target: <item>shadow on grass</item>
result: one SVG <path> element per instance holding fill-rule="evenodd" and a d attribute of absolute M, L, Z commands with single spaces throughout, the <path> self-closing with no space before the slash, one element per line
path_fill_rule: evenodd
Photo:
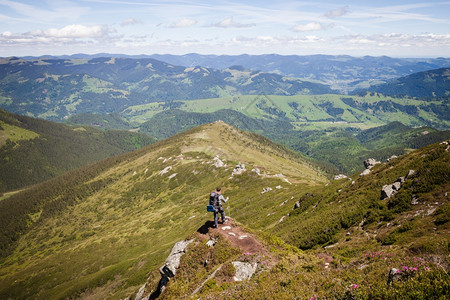
<path fill-rule="evenodd" d="M 198 233 L 203 234 L 207 234 L 209 232 L 209 228 L 213 228 L 214 224 L 214 221 L 208 220 L 210 221 L 206 221 L 205 224 L 200 227 L 197 231 Z"/>

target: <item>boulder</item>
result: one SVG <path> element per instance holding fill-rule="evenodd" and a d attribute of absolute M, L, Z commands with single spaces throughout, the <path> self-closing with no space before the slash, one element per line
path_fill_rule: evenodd
<path fill-rule="evenodd" d="M 394 155 L 391 156 L 391 157 L 387 159 L 388 162 L 394 159 L 398 158 L 398 156 Z"/>
<path fill-rule="evenodd" d="M 406 174 L 406 179 L 408 179 L 416 174 L 416 171 L 414 170 L 409 170 L 407 176 Z"/>
<path fill-rule="evenodd" d="M 300 201 L 296 201 L 298 202 L 295 202 L 293 210 L 294 208 L 294 210 L 300 207 Z"/>
<path fill-rule="evenodd" d="M 256 271 L 257 267 L 257 263 L 241 262 L 237 261 L 233 261 L 232 263 L 235 268 L 236 272 L 235 271 L 234 281 L 241 281 L 250 279 L 254 274 Z"/>
<path fill-rule="evenodd" d="M 388 279 L 387 283 L 388 285 L 392 283 L 393 281 L 401 279 L 402 275 L 401 271 L 395 268 L 391 268 L 388 275 Z"/>
<path fill-rule="evenodd" d="M 405 182 L 405 177 L 400 177 L 394 182 L 398 182 L 402 184 Z"/>
<path fill-rule="evenodd" d="M 167 268 L 173 275 L 172 277 L 176 274 L 176 270 L 178 269 L 180 262 L 181 257 L 184 255 L 186 247 L 195 240 L 191 239 L 191 240 L 187 240 L 181 241 L 176 243 L 172 249 L 172 250 L 165 262 L 165 264 L 160 270 L 163 268 Z"/>
<path fill-rule="evenodd" d="M 238 175 L 244 173 L 242 172 L 246 171 L 245 164 L 238 163 L 232 172 L 231 178 L 232 177 L 235 175 Z"/>
<path fill-rule="evenodd" d="M 401 187 L 401 182 L 394 182 L 392 185 L 392 189 L 395 191 L 399 191 Z"/>
<path fill-rule="evenodd" d="M 365 176 L 371 173 L 370 169 L 366 169 L 359 175 L 361 176 Z"/>
<path fill-rule="evenodd" d="M 339 174 L 334 176 L 334 180 L 338 180 L 348 178 L 346 175 L 342 174 Z"/>
<path fill-rule="evenodd" d="M 393 188 L 393 184 L 383 185 L 381 192 L 381 198 L 379 199 L 383 200 L 387 198 L 391 198 L 395 193 L 396 192 Z"/>
<path fill-rule="evenodd" d="M 170 278 L 174 277 L 179 266 L 181 257 L 185 254 L 185 250 L 188 245 L 194 241 L 194 239 L 186 240 L 178 242 L 174 245 L 169 255 L 166 260 L 164 265 L 159 269 L 161 276 L 156 292 L 155 290 L 151 296 L 150 294 L 150 299 L 154 299 L 158 297 L 162 293 L 169 282 Z"/>
<path fill-rule="evenodd" d="M 213 159 L 214 162 L 213 165 L 218 168 L 223 167 L 224 165 L 223 161 L 221 160 L 220 159 L 218 155 L 216 155 Z"/>
<path fill-rule="evenodd" d="M 172 168 L 172 166 L 169 166 L 165 168 L 159 172 L 159 175 L 163 175 L 169 172 Z"/>
<path fill-rule="evenodd" d="M 252 172 L 256 173 L 259 177 L 261 175 L 261 173 L 260 169 L 256 168 L 252 169 Z"/>
<path fill-rule="evenodd" d="M 144 284 L 139 290 L 135 297 L 135 300 L 145 300 L 149 299 L 149 296 L 144 297 L 145 290 L 146 286 L 146 284 Z"/>
<path fill-rule="evenodd" d="M 370 158 L 368 159 L 367 159 L 363 162 L 366 169 L 370 169 L 377 164 L 380 164 L 380 162 L 375 160 L 376 159 Z"/>

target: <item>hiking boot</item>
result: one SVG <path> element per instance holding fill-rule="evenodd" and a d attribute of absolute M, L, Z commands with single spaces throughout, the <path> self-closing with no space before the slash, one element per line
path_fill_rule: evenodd
<path fill-rule="evenodd" d="M 229 221 L 225 220 L 221 222 L 223 223 L 221 224 L 225 224 Z"/>

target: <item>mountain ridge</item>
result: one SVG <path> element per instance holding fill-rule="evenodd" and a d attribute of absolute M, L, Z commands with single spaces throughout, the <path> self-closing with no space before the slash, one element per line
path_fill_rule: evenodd
<path fill-rule="evenodd" d="M 70 56 L 50 56 L 54 58 L 78 58 L 113 57 L 146 58 L 154 58 L 171 64 L 189 67 L 201 66 L 222 69 L 235 65 L 240 65 L 253 70 L 260 70 L 265 72 L 276 73 L 286 76 L 321 81 L 343 91 L 350 91 L 358 88 L 362 85 L 369 85 L 374 83 L 408 75 L 414 73 L 444 67 L 450 67 L 450 58 L 396 58 L 385 56 L 370 56 L 356 57 L 348 55 L 280 55 L 274 54 L 252 55 L 245 54 L 239 55 L 205 55 L 194 53 L 179 55 L 158 54 L 148 55 L 130 55 L 100 53 L 93 55 L 78 54 Z M 30 60 L 37 57 L 25 57 Z"/>
<path fill-rule="evenodd" d="M 39 184 L 0 201 L 1 243 L 2 255 L 0 277 L 0 297 L 32 297 L 40 298 L 79 297 L 81 293 L 108 281 L 119 282 L 114 292 L 124 296 L 144 282 L 149 269 L 156 267 L 169 248 L 179 237 L 195 231 L 210 216 L 205 210 L 206 197 L 216 186 L 222 186 L 232 200 L 231 217 L 241 216 L 256 227 L 263 228 L 277 222 L 282 211 L 263 218 L 270 212 L 272 201 L 279 201 L 294 191 L 291 186 L 302 186 L 305 191 L 328 180 L 316 167 L 294 153 L 257 135 L 235 129 L 221 122 L 217 122 L 197 127 L 133 152 L 100 161 Z M 267 185 L 280 192 L 278 196 L 265 198 L 266 208 L 254 200 Z M 27 289 L 21 289 L 23 281 L 27 282 Z M 66 263 L 68 258 L 72 262 L 69 269 Z M 32 278 L 39 274 L 37 281 Z M 142 265 L 137 271 L 136 265 Z M 46 288 L 42 290 L 42 281 Z M 253 212 L 259 211 L 256 217 Z"/>
<path fill-rule="evenodd" d="M 431 145 L 373 168 L 369 175 L 329 182 L 317 168 L 294 153 L 258 135 L 236 129 L 220 121 L 196 127 L 141 149 L 86 166 L 0 200 L 0 232 L 2 251 L 0 274 L 0 297 L 5 298 L 120 298 L 133 297 L 146 281 L 151 290 L 160 278 L 158 270 L 176 242 L 194 237 L 197 231 L 211 220 L 211 215 L 204 210 L 209 192 L 219 185 L 230 199 L 225 206 L 226 213 L 249 230 L 274 258 L 273 263 L 257 253 L 242 253 L 219 237 L 217 245 L 209 251 L 205 239 L 199 239 L 181 260 L 180 269 L 163 293 L 168 297 L 191 297 L 193 291 L 222 263 L 223 270 L 206 282 L 195 297 L 208 298 L 221 296 L 249 298 L 270 295 L 276 298 L 311 297 L 315 294 L 321 297 L 344 296 L 347 292 L 383 298 L 397 292 L 425 295 L 441 295 L 446 286 L 441 267 L 429 261 L 430 257 L 444 257 L 448 252 L 441 240 L 448 236 L 448 221 L 445 217 L 445 192 L 448 186 L 449 142 Z M 414 279 L 401 281 L 392 288 L 386 287 L 387 266 L 398 267 L 398 258 L 405 259 L 413 251 L 422 251 L 420 275 L 425 281 L 419 282 Z M 259 270 L 255 278 L 240 283 L 231 281 L 235 270 L 230 261 L 257 263 Z M 406 174 L 409 169 L 415 169 L 416 175 L 406 180 L 397 195 L 389 200 L 380 200 L 380 188 Z M 392 260 L 369 260 L 363 256 L 369 251 L 385 253 L 391 251 Z M 417 207 L 427 215 L 427 204 L 435 209 L 422 219 L 413 217 Z M 409 242 L 412 236 L 420 237 L 413 246 Z M 312 221 L 316 215 L 327 215 L 319 221 Z M 410 204 L 414 194 L 420 204 Z M 347 288 L 353 284 L 362 287 L 356 290 Z M 422 231 L 434 232 L 430 238 Z M 389 225 L 395 220 L 401 227 Z M 366 263 L 370 268 L 358 268 Z M 210 260 L 204 265 L 208 252 Z M 366 222 L 359 225 L 365 216 Z M 367 278 L 367 284 L 360 278 Z"/>
<path fill-rule="evenodd" d="M 321 94 L 333 92 L 327 85 L 284 77 L 280 75 L 247 70 L 222 70 L 200 67 L 189 68 L 171 65 L 151 58 L 137 59 L 102 57 L 100 58 L 67 60 L 61 59 L 49 59 L 27 60 L 12 58 L 0 59 L 0 106 L 12 112 L 50 119 L 61 120 L 75 113 L 107 113 L 120 112 L 130 106 L 159 101 L 168 102 L 181 99 L 189 100 L 241 94 L 257 94 L 262 93 L 288 95 L 303 94 Z"/>
<path fill-rule="evenodd" d="M 383 84 L 373 86 L 367 91 L 380 93 L 385 95 L 396 96 L 405 96 L 423 98 L 448 98 L 450 95 L 450 68 L 441 68 L 437 69 L 416 73 L 403 77 L 401 77 Z M 447 114 L 448 110 L 443 112 L 443 114 Z"/>

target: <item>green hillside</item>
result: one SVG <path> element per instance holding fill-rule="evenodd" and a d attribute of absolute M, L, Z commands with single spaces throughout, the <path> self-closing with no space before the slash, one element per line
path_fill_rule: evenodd
<path fill-rule="evenodd" d="M 259 237 L 260 244 L 255 243 L 249 252 L 243 244 L 235 243 L 226 233 L 238 232 L 233 224 L 229 230 L 222 226 L 220 230 L 191 236 L 196 239 L 188 247 L 175 277 L 171 280 L 162 294 L 163 299 L 181 298 L 192 299 L 424 299 L 445 299 L 449 297 L 450 278 L 448 274 L 449 266 L 449 204 L 447 191 L 450 186 L 450 164 L 449 144 L 445 143 L 424 148 L 377 167 L 366 177 L 339 180 L 296 198 L 299 202 L 294 210 L 291 206 L 284 208 L 286 217 L 270 230 L 271 234 L 247 230 L 246 235 Z M 396 195 L 389 199 L 380 200 L 380 192 L 383 185 L 392 183 L 410 173 Z M 236 262 L 256 266 L 256 273 L 250 280 L 234 282 L 237 266 Z M 218 239 L 217 245 L 209 249 L 205 244 L 214 237 Z M 212 260 L 205 266 L 202 262 L 206 255 Z M 147 285 L 153 287 L 150 275 Z M 390 271 L 395 275 L 388 280 Z M 224 247 L 234 250 L 225 252 Z"/>
<path fill-rule="evenodd" d="M 328 121 L 329 127 L 323 124 L 316 127 L 298 126 L 296 122 L 290 122 L 287 117 L 275 118 L 253 118 L 241 112 L 230 109 L 223 109 L 209 113 L 190 112 L 179 109 L 161 111 L 139 126 L 140 132 L 162 139 L 187 129 L 210 122 L 221 120 L 238 128 L 258 133 L 299 152 L 314 160 L 331 173 L 343 173 L 350 174 L 363 170 L 362 161 L 370 157 L 384 161 L 393 155 L 405 154 L 410 149 L 415 149 L 450 138 L 450 130 L 439 131 L 435 129 L 427 127 L 414 128 L 408 127 L 399 122 L 393 122 L 385 125 L 362 130 L 358 128 L 350 127 L 350 124 L 338 123 L 333 124 Z"/>
<path fill-rule="evenodd" d="M 119 113 L 131 106 L 140 105 L 155 102 L 168 102 L 180 99 L 188 100 L 229 96 L 244 94 L 256 94 L 263 93 L 281 95 L 312 94 L 321 94 L 334 92 L 328 86 L 298 79 L 287 78 L 280 75 L 235 68 L 220 70 L 201 67 L 188 67 L 175 66 L 149 58 L 141 59 L 121 58 L 63 59 L 35 59 L 29 60 L 13 57 L 0 59 L 0 107 L 14 113 L 60 121 L 75 114 L 84 113 Z"/>
<path fill-rule="evenodd" d="M 72 127 L 47 121 L 12 114 L 0 109 L 0 193 L 22 188 L 54 177 L 89 163 L 122 153 L 138 149 L 153 142 L 154 139 L 142 134 L 115 130 L 101 131 L 85 126 Z"/>
<path fill-rule="evenodd" d="M 442 68 L 413 74 L 393 80 L 383 84 L 374 86 L 368 89 L 369 91 L 376 92 L 386 95 L 397 96 L 404 96 L 428 98 L 442 97 L 447 98 L 446 102 L 448 103 L 448 98 L 450 95 L 450 68 Z M 447 108 L 446 115 L 449 111 Z"/>
<path fill-rule="evenodd" d="M 375 167 L 370 175 L 328 182 L 315 166 L 292 152 L 258 135 L 238 130 L 222 122 L 215 122 L 197 127 L 139 150 L 86 166 L 7 197 L 0 202 L 1 253 L 0 268 L 0 298 L 21 299 L 25 298 L 44 299 L 79 298 L 114 299 L 134 298 L 145 282 L 144 295 L 154 294 L 160 276 L 158 271 L 175 243 L 188 238 L 195 238 L 181 259 L 179 269 L 162 294 L 160 299 L 233 299 L 270 298 L 275 299 L 312 298 L 343 299 L 364 298 L 382 299 L 398 297 L 441 298 L 448 296 L 448 226 L 449 144 L 434 144 Z M 226 232 L 226 224 L 214 230 L 207 228 L 212 216 L 204 210 L 209 192 L 219 185 L 230 199 L 225 206 L 235 238 Z M 236 271 L 232 261 L 256 263 L 256 274 L 249 280 L 235 282 L 233 278 Z M 405 180 L 399 192 L 390 199 L 380 200 L 381 187 L 408 173 L 414 170 Z M 386 285 L 389 268 L 399 268 L 403 273 L 401 279 Z M 237 163 L 245 164 L 245 171 L 232 175 Z M 213 237 L 217 244 L 209 249 L 205 243 Z"/>
<path fill-rule="evenodd" d="M 158 267 L 174 243 L 198 229 L 210 216 L 205 210 L 205 203 L 210 191 L 217 186 L 222 186 L 231 200 L 228 210 L 232 217 L 248 222 L 251 227 L 262 229 L 275 225 L 284 212 L 273 210 L 282 202 L 296 195 L 299 189 L 306 191 L 326 182 L 325 177 L 310 163 L 288 150 L 260 136 L 238 130 L 221 122 L 201 126 L 134 152 L 111 158 L 67 173 L 61 176 L 35 186 L 0 201 L 0 237 L 2 253 L 0 277 L 0 298 L 34 298 L 41 299 L 74 298 L 91 295 L 95 298 L 123 298 L 137 289 L 146 280 L 148 271 Z M 244 174 L 231 176 L 238 161 L 246 165 Z M 279 192 L 266 194 L 261 198 L 261 191 L 268 186 Z M 225 166 L 214 167 L 216 154 Z M 259 175 L 252 169 L 260 169 Z"/>
<path fill-rule="evenodd" d="M 300 129 L 324 129 L 332 127 L 338 127 L 342 128 L 355 127 L 364 129 L 397 121 L 409 126 L 430 126 L 442 129 L 450 128 L 450 121 L 449 114 L 442 113 L 448 110 L 448 101 L 441 99 L 430 99 L 424 100 L 418 99 L 389 97 L 376 94 L 356 95 L 349 96 L 332 94 L 316 95 L 305 95 L 285 96 L 265 94 L 257 95 L 242 95 L 218 98 L 195 100 L 181 100 L 173 101 L 168 104 L 164 102 L 157 102 L 128 107 L 122 114 L 128 120 L 138 123 L 143 123 L 149 120 L 156 114 L 163 111 L 176 108 L 188 112 L 196 112 L 209 113 L 224 109 L 232 109 L 252 118 L 273 120 L 278 119 L 288 120 Z"/>

